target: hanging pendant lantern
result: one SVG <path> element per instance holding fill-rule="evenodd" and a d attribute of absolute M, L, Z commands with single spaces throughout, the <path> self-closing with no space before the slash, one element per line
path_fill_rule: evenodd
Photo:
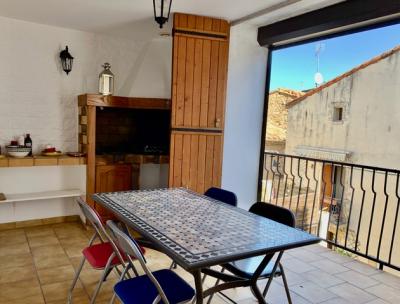
<path fill-rule="evenodd" d="M 60 57 L 63 70 L 65 71 L 67 75 L 71 72 L 74 58 L 69 52 L 68 50 L 68 46 L 66 46 L 66 48 L 60 52 Z"/>
<path fill-rule="evenodd" d="M 109 63 L 105 63 L 101 66 L 105 69 L 100 73 L 99 78 L 99 93 L 106 96 L 107 95 L 112 95 L 114 90 L 114 76 L 112 72 L 110 70 L 111 66 Z"/>
<path fill-rule="evenodd" d="M 164 23 L 168 21 L 170 13 L 171 8 L 172 0 L 153 0 L 153 4 L 155 21 L 158 23 L 160 28 L 163 28 Z"/>

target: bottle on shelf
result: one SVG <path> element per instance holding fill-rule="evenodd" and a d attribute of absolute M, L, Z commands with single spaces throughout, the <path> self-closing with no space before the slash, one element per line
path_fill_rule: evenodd
<path fill-rule="evenodd" d="M 24 145 L 25 147 L 29 147 L 30 149 L 29 155 L 27 156 L 32 156 L 32 150 L 33 146 L 32 144 L 32 140 L 30 136 L 30 134 L 26 134 L 26 136 L 24 140 Z"/>
<path fill-rule="evenodd" d="M 20 146 L 24 146 L 25 144 L 25 139 L 23 135 L 20 135 L 17 139 L 18 145 Z"/>

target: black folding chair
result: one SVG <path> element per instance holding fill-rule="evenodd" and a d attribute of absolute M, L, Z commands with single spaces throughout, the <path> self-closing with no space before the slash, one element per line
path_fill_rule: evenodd
<path fill-rule="evenodd" d="M 253 213 L 291 227 L 295 227 L 295 217 L 292 211 L 288 209 L 264 202 L 256 202 L 248 211 Z M 249 279 L 252 277 L 255 271 L 265 257 L 264 255 L 252 258 L 244 259 L 221 265 L 223 273 L 226 270 L 237 276 Z M 293 303 L 292 302 L 287 281 L 283 267 L 279 260 L 278 266 L 274 270 L 274 262 L 270 262 L 273 258 L 274 254 L 269 254 L 269 262 L 258 279 L 268 279 L 272 277 L 282 277 L 287 298 L 289 304 Z M 267 294 L 272 280 L 269 280 L 263 292 L 264 299 Z M 207 302 L 210 303 L 212 299 L 212 294 Z M 219 281 L 218 279 L 214 286 L 218 285 Z"/>

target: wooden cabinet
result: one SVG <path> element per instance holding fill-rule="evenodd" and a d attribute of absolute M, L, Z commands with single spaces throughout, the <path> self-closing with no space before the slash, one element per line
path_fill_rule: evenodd
<path fill-rule="evenodd" d="M 172 101 L 171 105 L 172 115 L 171 122 L 172 130 L 171 134 L 170 157 L 169 186 L 174 187 L 184 186 L 201 193 L 212 186 L 220 186 L 221 180 L 223 139 L 228 57 L 229 35 L 229 23 L 224 20 L 184 14 L 174 13 L 172 90 Z"/>
<path fill-rule="evenodd" d="M 202 193 L 212 186 L 220 187 L 221 181 L 222 159 L 222 134 L 211 134 L 206 132 L 202 133 L 198 132 L 173 132 L 171 139 L 171 157 L 169 170 L 170 176 L 170 186 L 181 186 L 189 188 L 197 192 Z"/>
<path fill-rule="evenodd" d="M 123 191 L 132 189 L 132 166 L 124 164 L 119 164 L 115 165 L 96 165 L 95 190 L 96 193 L 100 192 L 104 192 Z M 98 212 L 103 215 L 107 213 L 101 206 L 95 203 L 95 207 Z"/>

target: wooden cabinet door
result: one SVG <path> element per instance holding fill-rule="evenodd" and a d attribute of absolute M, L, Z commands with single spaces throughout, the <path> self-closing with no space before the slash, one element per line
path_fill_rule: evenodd
<path fill-rule="evenodd" d="M 172 93 L 171 142 L 170 152 L 169 187 L 186 187 L 201 193 L 212 186 L 220 186 L 221 180 L 224 121 L 228 57 L 229 35 L 229 23 L 224 20 L 184 14 L 174 13 L 174 19 Z"/>
<path fill-rule="evenodd" d="M 109 192 L 131 190 L 132 188 L 132 169 L 131 165 L 120 164 L 116 165 L 96 165 L 96 173 L 95 192 Z M 95 208 L 101 215 L 105 216 L 109 214 L 107 211 L 98 204 L 96 204 Z"/>
<path fill-rule="evenodd" d="M 229 26 L 228 21 L 206 17 L 175 13 L 174 18 L 173 59 L 172 94 L 172 128 L 213 128 L 223 130 L 224 120 L 227 74 L 229 38 Z"/>
<path fill-rule="evenodd" d="M 187 132 L 173 132 L 171 139 L 171 156 L 169 174 L 169 180 L 170 186 L 177 187 L 182 186 L 193 190 L 199 193 L 203 193 L 212 186 L 220 187 L 221 183 L 222 157 L 222 134 L 202 133 L 195 132 L 191 133 Z"/>

